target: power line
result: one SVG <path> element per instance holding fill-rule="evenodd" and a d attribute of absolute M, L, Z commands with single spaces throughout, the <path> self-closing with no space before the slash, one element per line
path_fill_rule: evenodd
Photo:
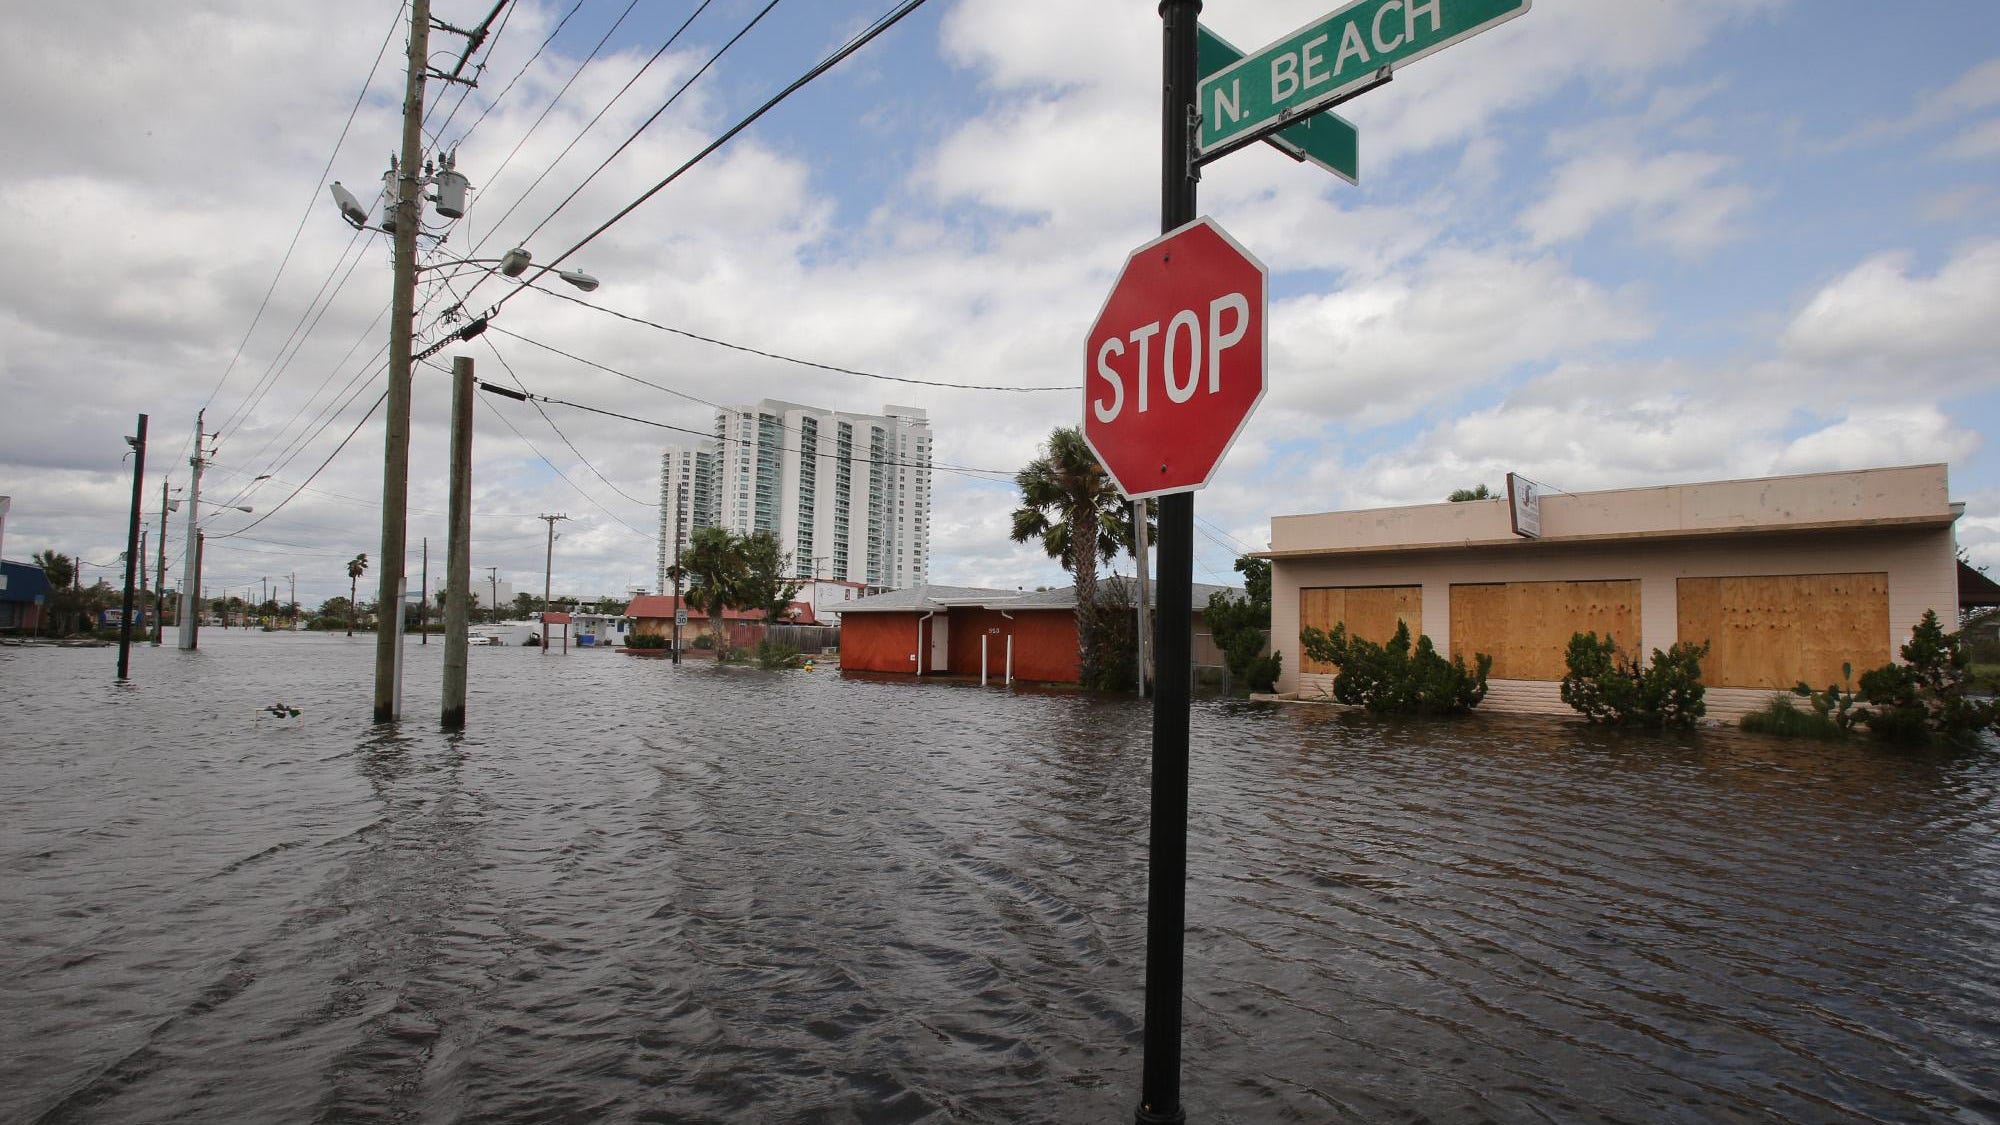
<path fill-rule="evenodd" d="M 657 502 L 639 499 L 627 493 L 595 467 L 581 452 L 556 423 L 538 403 L 533 403 L 538 413 L 581 463 L 594 475 L 620 496 L 630 502 L 642 506 L 657 507 Z M 494 345 L 490 336 L 485 336 L 484 340 L 496 359 L 520 388 L 526 392 L 526 386 Z"/>
<path fill-rule="evenodd" d="M 703 0 L 696 8 L 655 52 L 598 111 L 516 199 L 514 203 L 492 229 L 496 231 L 601 120 L 605 115 L 682 35 L 713 0 Z M 529 241 L 620 153 L 720 57 L 776 4 L 777 0 L 772 0 L 770 4 L 683 83 L 663 105 L 581 183 L 523 239 L 515 240 L 518 246 Z"/>
<path fill-rule="evenodd" d="M 541 56 L 548 46 L 580 8 L 585 0 L 575 0 L 571 7 L 497 96 L 488 103 L 480 115 L 459 139 L 459 144 L 472 135 L 492 111 L 511 91 L 516 83 Z"/>
<path fill-rule="evenodd" d="M 386 388 L 382 394 L 356 424 L 352 430 L 316 469 L 279 504 L 243 527 L 224 535 L 208 537 L 215 539 L 223 539 L 235 537 L 257 526 L 285 507 L 314 479 L 332 462 L 382 405 L 388 396 Z"/>
<path fill-rule="evenodd" d="M 544 402 L 640 424 L 663 430 L 685 434 L 724 445 L 753 445 L 749 439 L 722 436 L 681 426 L 563 399 L 520 391 L 479 380 L 480 389 L 518 400 Z M 1014 471 L 950 465 L 934 462 L 917 462 L 852 456 L 841 457 L 836 453 L 807 453 L 797 448 L 782 448 L 779 452 L 805 457 L 832 456 L 852 464 L 936 470 L 968 476 L 983 480 L 992 477 L 1013 479 Z"/>
<path fill-rule="evenodd" d="M 642 135 L 669 108 L 726 53 L 751 31 L 781 0 L 770 0 L 749 21 L 718 49 L 670 95 L 667 99 L 594 169 L 546 216 L 522 240 L 517 240 L 518 245 L 529 241 L 560 213 L 612 162 Z M 704 0 L 703 4 L 696 11 L 655 55 L 654 60 L 669 47 L 701 11 L 707 7 L 708 0 Z M 569 152 L 568 148 L 555 159 L 559 160 Z M 591 125 L 596 123 L 597 118 L 593 118 Z M 653 65 L 650 59 L 646 67 Z M 611 103 L 607 103 L 605 110 L 609 108 Z M 585 133 L 591 127 L 586 125 Z M 538 177 L 537 184 L 542 181 Z M 602 116 L 601 110 L 598 117 Z"/>
<path fill-rule="evenodd" d="M 325 165 L 314 184 L 307 203 L 286 250 L 258 309 L 224 372 L 201 404 L 204 409 L 211 403 L 235 367 L 262 317 L 289 262 L 304 228 L 315 207 L 321 185 L 329 174 L 397 28 L 401 26 L 408 4 L 405 0 L 394 17 L 367 77 L 362 84 Z M 189 451 L 184 446 L 183 457 Z M 191 436 L 189 446 L 194 443 Z"/>
<path fill-rule="evenodd" d="M 562 300 L 624 320 L 708 344 L 823 371 L 884 381 L 946 389 L 1023 393 L 1056 391 L 1074 393 L 1082 390 L 1081 385 L 1050 385 L 1020 386 L 973 384 L 890 375 L 839 366 L 777 353 L 700 334 L 621 312 L 553 290 L 533 287 L 538 294 Z"/>
<path fill-rule="evenodd" d="M 585 57 L 518 140 L 508 154 L 488 178 L 489 186 L 499 178 L 528 140 L 558 104 L 581 74 L 603 49 L 618 28 L 637 5 L 638 0 L 631 0 L 589 54 Z M 472 252 L 476 255 L 478 249 L 505 220 L 526 196 L 524 192 L 501 218 L 489 229 L 489 233 L 475 244 Z"/>
<path fill-rule="evenodd" d="M 625 529 L 650 542 L 658 542 L 658 535 L 637 530 L 603 505 L 573 481 L 545 455 L 503 414 L 493 407 L 490 402 L 482 398 L 481 402 L 541 460 L 580 496 Z"/>
<path fill-rule="evenodd" d="M 559 265 L 612 227 L 763 116 L 768 111 L 854 53 L 924 4 L 927 0 L 905 0 L 899 6 L 769 99 L 633 201 L 548 263 L 549 268 Z M 495 307 L 503 305 L 522 289 L 516 288 L 502 297 Z"/>

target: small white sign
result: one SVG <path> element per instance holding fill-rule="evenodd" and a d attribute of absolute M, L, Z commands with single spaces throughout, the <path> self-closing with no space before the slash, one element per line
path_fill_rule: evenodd
<path fill-rule="evenodd" d="M 676 625 L 685 627 L 689 621 L 688 611 L 684 608 L 677 608 L 675 615 L 675 621 Z"/>
<path fill-rule="evenodd" d="M 1541 511 L 1540 506 L 1542 486 L 1516 473 L 1507 474 L 1507 488 L 1513 532 L 1525 538 L 1539 538 L 1541 534 Z"/>

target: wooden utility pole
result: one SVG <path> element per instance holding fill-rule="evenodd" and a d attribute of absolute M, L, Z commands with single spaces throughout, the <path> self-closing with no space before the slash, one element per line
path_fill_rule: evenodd
<path fill-rule="evenodd" d="M 134 580 L 142 565 L 139 544 L 143 499 L 143 479 L 149 415 L 142 413 L 138 415 L 136 438 L 129 439 L 134 455 L 134 470 L 126 556 L 117 671 L 117 680 L 128 679 L 134 601 Z"/>
<path fill-rule="evenodd" d="M 205 457 L 207 436 L 203 431 L 206 409 L 198 411 L 193 454 L 190 460 L 191 478 L 186 499 L 188 507 L 184 573 L 179 607 L 178 646 L 180 650 L 192 650 L 197 647 L 198 639 L 200 552 L 199 547 L 197 513 L 200 501 L 200 486 Z"/>
<path fill-rule="evenodd" d="M 428 536 L 423 539 L 419 618 L 421 644 L 428 646 L 428 637 L 427 616 L 429 595 L 428 586 Z"/>
<path fill-rule="evenodd" d="M 570 519 L 564 514 L 543 514 L 537 517 L 548 524 L 548 537 L 545 561 L 545 587 L 542 605 L 541 632 L 541 647 L 544 655 L 548 647 L 548 627 L 547 616 L 550 606 L 552 571 L 552 557 L 555 522 Z M 568 649 L 565 630 L 565 651 Z"/>
<path fill-rule="evenodd" d="M 470 357 L 458 356 L 453 359 L 453 389 L 451 422 L 443 692 L 441 724 L 446 730 L 463 730 L 465 723 L 468 653 L 470 503 L 471 499 L 471 447 L 473 431 L 474 363 Z"/>
<path fill-rule="evenodd" d="M 430 0 L 411 0 L 401 155 L 395 170 L 395 195 L 391 209 L 393 217 L 393 285 L 386 412 L 382 535 L 380 551 L 373 717 L 377 723 L 398 719 L 401 635 L 393 610 L 401 605 L 405 575 L 408 464 L 411 408 L 412 348 L 417 239 L 423 212 L 419 180 L 422 168 L 422 124 L 430 22 Z"/>
<path fill-rule="evenodd" d="M 168 503 L 169 484 L 164 474 L 161 485 L 160 527 L 157 548 L 157 568 L 153 600 L 154 604 L 154 617 L 151 642 L 157 648 L 163 641 L 164 576 L 166 561 Z"/>

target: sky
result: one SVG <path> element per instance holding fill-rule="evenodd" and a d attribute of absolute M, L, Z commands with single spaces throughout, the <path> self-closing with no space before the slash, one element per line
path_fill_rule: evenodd
<path fill-rule="evenodd" d="M 1339 110 L 1360 130 L 1359 186 L 1258 144 L 1205 167 L 1199 206 L 1270 269 L 1269 392 L 1197 503 L 1196 581 L 1230 582 L 1236 556 L 1266 547 L 1272 515 L 1427 502 L 1516 471 L 1564 491 L 1946 461 L 1962 544 L 1977 564 L 2000 564 L 2000 458 L 1986 439 L 2000 404 L 2000 6 L 1985 0 L 1539 0 L 1522 16 L 1421 61 Z M 473 566 L 525 590 L 542 586 L 547 513 L 562 513 L 551 582 L 557 594 L 616 595 L 655 582 L 659 451 L 727 405 L 772 398 L 871 414 L 892 403 L 926 409 L 935 433 L 932 582 L 997 588 L 1067 581 L 1037 545 L 1010 542 L 1011 477 L 1083 403 L 1084 381 L 1083 340 L 1128 252 L 1158 234 L 1160 25 L 1154 0 L 932 0 L 683 174 L 564 262 L 602 279 L 594 294 L 510 297 L 484 337 L 446 350 L 415 374 L 408 573 L 444 574 L 450 357 L 470 355 L 481 378 L 630 418 L 484 396 L 475 413 Z M 12 495 L 3 551 L 16 560 L 46 548 L 83 558 L 86 578 L 120 580 L 132 481 L 124 436 L 148 413 L 147 526 L 157 535 L 160 480 L 184 487 L 197 409 L 217 433 L 203 491 L 210 594 L 295 579 L 303 604 L 347 593 L 346 560 L 380 550 L 382 457 L 390 240 L 343 224 L 325 185 L 337 179 L 369 204 L 399 140 L 404 12 L 398 0 L 303 5 L 231 0 L 50 5 L 0 2 L 0 228 L 10 267 L 0 273 L 0 494 Z M 473 202 L 427 259 L 561 254 L 892 7 L 890 0 L 515 0 L 477 62 L 478 88 L 428 84 L 427 152 L 455 150 Z M 1240 48 L 1260 46 L 1331 10 L 1326 0 L 1210 0 L 1201 20 Z M 483 308 L 513 287 L 437 269 L 419 290 L 421 339 L 434 339 L 449 305 Z M 437 20 L 468 28 L 489 0 L 434 0 Z M 435 32 L 431 59 L 448 70 L 464 40 Z"/>

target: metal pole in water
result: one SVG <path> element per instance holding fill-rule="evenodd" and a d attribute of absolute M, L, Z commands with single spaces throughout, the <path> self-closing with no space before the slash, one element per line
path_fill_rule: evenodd
<path fill-rule="evenodd" d="M 1188 801 L 1193 511 L 1193 493 L 1182 492 L 1159 498 L 1157 612 L 1154 651 L 1159 673 L 1155 680 L 1142 1091 L 1135 1118 L 1138 1125 L 1185 1122 L 1179 1091 L 1180 1076 Z M 1162 234 L 1174 230 L 1196 219 L 1197 191 L 1192 146 L 1197 110 L 1197 22 L 1202 0 L 1161 0 L 1164 84 L 1162 131 Z"/>

